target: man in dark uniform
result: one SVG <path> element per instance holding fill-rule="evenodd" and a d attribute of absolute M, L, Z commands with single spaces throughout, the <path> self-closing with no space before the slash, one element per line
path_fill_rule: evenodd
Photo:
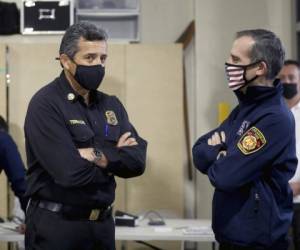
<path fill-rule="evenodd" d="M 25 241 L 26 249 L 56 250 L 75 250 L 92 249 L 111 250 L 115 249 L 114 228 L 114 222 L 112 216 L 112 204 L 115 198 L 115 189 L 116 185 L 114 176 L 128 178 L 142 175 L 145 169 L 146 151 L 147 142 L 140 137 L 129 121 L 127 114 L 123 106 L 116 97 L 107 95 L 97 90 L 104 76 L 107 51 L 106 32 L 87 22 L 82 22 L 69 27 L 62 40 L 60 47 L 60 61 L 64 69 L 60 76 L 37 92 L 33 97 L 29 105 L 25 122 L 26 149 L 28 164 L 28 189 L 27 194 L 31 199 L 26 218 L 27 227 Z"/>
<path fill-rule="evenodd" d="M 248 30 L 238 32 L 225 67 L 228 78 L 228 84 L 237 96 L 239 103 L 229 116 L 219 127 L 198 139 L 193 148 L 194 165 L 203 173 L 207 175 L 215 190 L 213 201 L 213 211 L 212 226 L 221 250 L 234 249 L 252 249 L 286 250 L 288 246 L 287 234 L 292 218 L 292 193 L 288 182 L 294 174 L 297 164 L 295 148 L 295 125 L 293 116 L 282 98 L 282 84 L 275 78 L 283 65 L 285 53 L 280 40 L 274 33 L 266 30 Z"/>
<path fill-rule="evenodd" d="M 25 174 L 26 171 L 19 152 L 17 146 L 12 138 L 8 132 L 8 126 L 6 122 L 2 116 L 0 116 L 0 174 L 3 169 L 14 193 L 19 199 L 22 210 L 25 212 L 28 200 L 25 196 L 26 187 Z"/>

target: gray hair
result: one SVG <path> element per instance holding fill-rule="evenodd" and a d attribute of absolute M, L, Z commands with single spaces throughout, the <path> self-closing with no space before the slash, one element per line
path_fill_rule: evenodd
<path fill-rule="evenodd" d="M 83 38 L 88 41 L 106 41 L 107 39 L 107 34 L 104 30 L 89 22 L 84 21 L 86 22 L 80 22 L 73 25 L 68 28 L 65 33 L 63 37 L 60 45 L 59 54 L 66 54 L 69 58 L 73 59 L 75 55 L 78 51 L 78 43 L 80 38 Z"/>
<path fill-rule="evenodd" d="M 283 66 L 285 57 L 285 50 L 279 38 L 272 32 L 267 30 L 261 29 L 256 29 L 252 30 L 246 30 L 240 31 L 236 33 L 236 39 L 244 36 L 248 36 L 252 38 L 255 42 L 250 51 L 250 56 L 251 62 L 264 61 L 267 66 L 267 70 L 266 79 L 271 80 L 275 79 L 277 75 Z"/>

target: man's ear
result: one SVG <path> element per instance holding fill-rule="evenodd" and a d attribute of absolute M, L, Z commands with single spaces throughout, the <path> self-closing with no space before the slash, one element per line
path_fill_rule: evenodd
<path fill-rule="evenodd" d="M 59 58 L 61 63 L 63 67 L 64 68 L 69 71 L 70 71 L 70 61 L 69 57 L 65 54 L 61 54 Z"/>
<path fill-rule="evenodd" d="M 256 75 L 261 76 L 262 76 L 266 75 L 268 70 L 266 62 L 262 61 L 258 64 L 258 70 L 256 71 Z"/>

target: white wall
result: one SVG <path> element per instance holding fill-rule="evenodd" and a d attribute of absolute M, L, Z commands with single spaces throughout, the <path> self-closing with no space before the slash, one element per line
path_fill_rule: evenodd
<path fill-rule="evenodd" d="M 181 34 L 188 25 L 194 18 L 194 0 L 141 0 L 141 34 L 142 42 L 150 43 L 167 42 L 174 42 Z"/>
<path fill-rule="evenodd" d="M 263 28 L 270 29 L 276 33 L 282 40 L 287 50 L 287 57 L 291 57 L 292 53 L 292 49 L 291 0 L 228 0 L 224 1 L 220 0 L 196 0 L 196 52 L 197 110 L 197 133 L 199 136 L 216 127 L 217 127 L 217 103 L 224 101 L 229 103 L 233 106 L 236 102 L 233 93 L 227 88 L 224 70 L 224 63 L 228 56 L 231 47 L 235 32 L 239 30 L 253 28 Z M 198 217 L 207 218 L 211 218 L 211 211 L 212 189 L 207 177 L 199 173 L 197 176 L 197 197 Z"/>

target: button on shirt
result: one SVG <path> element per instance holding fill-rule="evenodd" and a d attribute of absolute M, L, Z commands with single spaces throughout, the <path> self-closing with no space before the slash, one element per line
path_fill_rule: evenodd
<path fill-rule="evenodd" d="M 114 175 L 126 178 L 138 176 L 144 172 L 145 168 L 146 151 L 147 143 L 138 134 L 129 121 L 128 116 L 123 106 L 115 96 L 110 96 L 98 91 L 90 91 L 90 104 L 86 105 L 82 97 L 74 92 L 66 78 L 63 71 L 60 77 L 44 87 L 34 95 L 29 105 L 25 121 L 25 129 L 26 149 L 28 164 L 28 185 L 27 196 L 54 201 L 70 205 L 77 205 L 91 207 L 100 207 L 109 205 L 114 202 L 115 192 L 115 184 Z M 78 148 L 96 147 L 103 151 L 107 158 L 109 163 L 105 170 L 84 159 L 79 155 Z M 136 146 L 117 148 L 117 142 L 121 135 L 129 131 L 139 144 Z"/>

